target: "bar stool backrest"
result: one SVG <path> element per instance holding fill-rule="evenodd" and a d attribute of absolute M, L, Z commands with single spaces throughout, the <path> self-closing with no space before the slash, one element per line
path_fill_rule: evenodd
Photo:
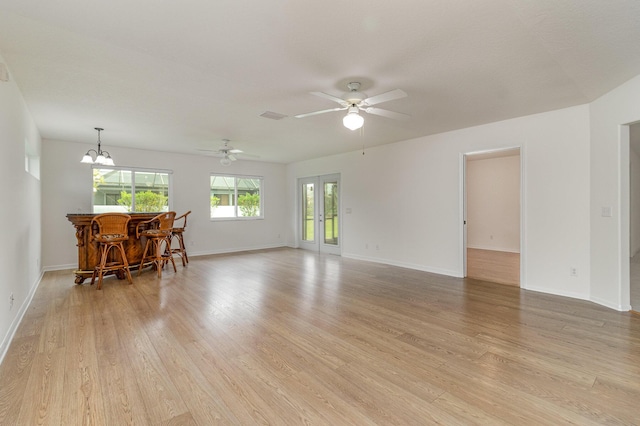
<path fill-rule="evenodd" d="M 175 218 L 175 221 L 178 222 L 183 219 L 182 226 L 178 226 L 174 225 L 174 232 L 177 231 L 184 231 L 184 230 L 187 226 L 187 217 L 191 212 L 190 210 L 185 213 Z"/>
<path fill-rule="evenodd" d="M 100 238 L 108 238 L 109 236 L 116 237 L 124 237 L 128 235 L 127 226 L 131 218 L 130 215 L 123 213 L 105 213 L 93 217 L 92 222 L 97 224 L 99 233 L 94 236 Z"/>
<path fill-rule="evenodd" d="M 154 219 L 158 221 L 158 230 L 172 230 L 174 221 L 177 212 L 171 211 L 157 215 Z"/>

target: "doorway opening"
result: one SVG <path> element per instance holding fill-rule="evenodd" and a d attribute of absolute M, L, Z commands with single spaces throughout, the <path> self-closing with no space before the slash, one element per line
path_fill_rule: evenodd
<path fill-rule="evenodd" d="M 464 277 L 516 286 L 521 286 L 521 226 L 522 222 L 521 195 L 521 162 L 520 147 L 499 150 L 465 154 L 463 167 L 464 201 Z"/>

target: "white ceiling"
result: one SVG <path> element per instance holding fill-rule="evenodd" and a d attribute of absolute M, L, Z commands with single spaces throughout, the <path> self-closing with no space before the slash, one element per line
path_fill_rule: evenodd
<path fill-rule="evenodd" d="M 237 147 L 264 160 L 285 163 L 369 147 L 549 110 L 587 103 L 640 73 L 640 1 L 636 0 L 353 0 L 306 1 L 302 0 L 190 0 L 166 3 L 155 0 L 56 0 L 0 0 L 0 52 L 19 86 L 43 138 L 93 143 L 98 139 L 93 127 L 104 127 L 102 146 L 123 146 L 202 155 L 198 149 L 218 148 L 226 137 Z M 400 87 L 409 97 L 377 105 L 383 108 L 412 115 L 411 121 L 403 122 L 366 114 L 363 131 L 349 131 L 340 124 L 344 111 L 298 119 L 291 116 L 338 105 L 309 93 L 320 90 L 340 97 L 349 81 L 361 81 L 363 91 L 372 96 Z M 280 121 L 259 116 L 267 110 L 289 116 Z"/>

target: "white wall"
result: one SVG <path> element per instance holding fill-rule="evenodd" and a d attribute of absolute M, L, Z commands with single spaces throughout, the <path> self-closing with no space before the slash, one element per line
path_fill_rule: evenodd
<path fill-rule="evenodd" d="M 289 200 L 296 200 L 295 179 L 299 177 L 340 172 L 342 186 L 343 256 L 370 260 L 455 276 L 463 275 L 461 224 L 462 199 L 460 195 L 462 154 L 470 152 L 519 146 L 523 157 L 524 188 L 523 197 L 523 268 L 522 287 L 557 294 L 589 299 L 589 108 L 584 105 L 387 145 L 346 154 L 290 164 L 288 168 Z M 296 235 L 295 215 L 289 221 L 289 234 Z M 363 145 L 354 132 L 354 148 Z M 570 267 L 577 268 L 578 277 L 570 277 Z M 347 208 L 351 209 L 351 214 L 344 213 Z"/>
<path fill-rule="evenodd" d="M 4 357 L 9 344 L 37 286 L 41 275 L 40 261 L 41 257 L 40 197 L 41 185 L 37 177 L 38 158 L 40 154 L 40 137 L 16 84 L 10 78 L 10 82 L 0 82 L 0 138 L 2 149 L 0 157 L 0 197 L 2 204 L 0 211 L 0 223 L 2 223 L 2 241 L 0 245 L 0 338 L 0 360 Z M 31 156 L 32 173 L 25 172 L 25 154 Z M 13 306 L 10 308 L 9 300 L 12 293 L 14 298 Z"/>
<path fill-rule="evenodd" d="M 179 214 L 191 209 L 185 239 L 190 257 L 199 255 L 283 246 L 286 238 L 287 220 L 287 209 L 285 187 L 286 166 L 280 164 L 240 160 L 224 168 L 216 157 L 178 154 L 138 150 L 108 146 L 108 138 L 103 136 L 103 145 L 110 153 L 118 166 L 123 166 L 172 170 L 172 208 Z M 77 267 L 77 252 L 74 228 L 66 218 L 66 213 L 91 212 L 92 178 L 91 165 L 80 164 L 80 159 L 91 145 L 44 139 L 43 146 L 42 177 L 43 181 L 43 226 L 45 230 L 43 237 L 43 264 L 46 269 L 61 269 Z M 230 221 L 211 221 L 209 217 L 210 201 L 209 176 L 212 172 L 230 174 L 264 176 L 264 220 Z"/>
<path fill-rule="evenodd" d="M 628 127 L 621 126 L 640 120 L 640 75 L 631 80 L 590 104 L 591 160 L 591 195 L 590 208 L 592 215 L 590 230 L 591 238 L 591 288 L 592 300 L 615 309 L 626 310 L 630 309 L 629 292 L 629 137 Z M 602 217 L 602 207 L 612 208 L 612 217 Z"/>
<path fill-rule="evenodd" d="M 634 257 L 640 250 L 640 156 L 634 148 L 629 151 L 630 157 L 630 228 L 630 257 Z M 635 130 L 635 134 L 640 133 L 640 126 L 636 125 L 630 127 L 632 138 Z"/>
<path fill-rule="evenodd" d="M 520 155 L 515 155 L 501 157 L 477 159 L 468 158 L 466 165 L 467 189 L 467 247 L 478 249 L 502 251 L 520 253 Z"/>

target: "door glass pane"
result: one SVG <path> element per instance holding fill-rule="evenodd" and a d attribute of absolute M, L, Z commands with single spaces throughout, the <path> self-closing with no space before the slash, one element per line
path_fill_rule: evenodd
<path fill-rule="evenodd" d="M 305 241 L 314 241 L 315 221 L 314 213 L 315 209 L 314 204 L 315 203 L 314 196 L 314 183 L 306 183 L 302 185 L 302 240 Z"/>
<path fill-rule="evenodd" d="M 135 212 L 157 212 L 168 211 L 168 198 L 169 176 L 167 173 L 150 172 L 141 172 L 135 171 Z"/>
<path fill-rule="evenodd" d="M 93 213 L 118 212 L 130 212 L 132 203 L 132 172 L 127 170 L 101 169 L 93 168 Z"/>
<path fill-rule="evenodd" d="M 338 215 L 338 186 L 337 182 L 324 182 L 324 229 L 324 240 L 325 244 L 338 245 L 338 234 L 339 230 Z"/>

